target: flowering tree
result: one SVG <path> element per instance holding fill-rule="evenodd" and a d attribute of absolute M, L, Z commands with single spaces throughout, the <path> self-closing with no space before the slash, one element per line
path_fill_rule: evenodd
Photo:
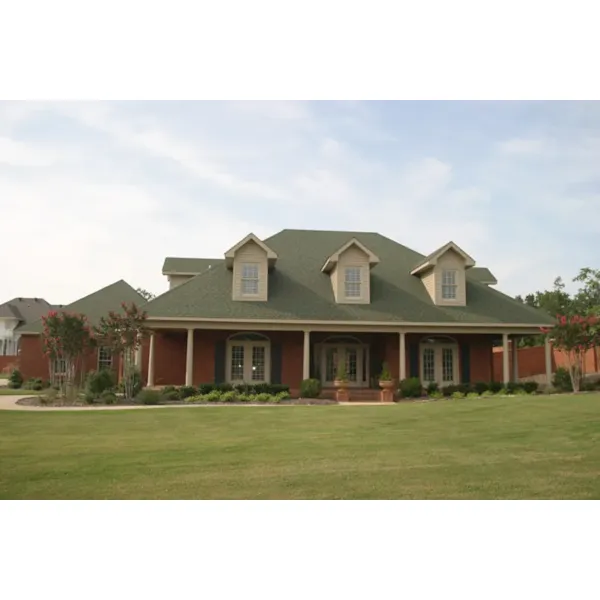
<path fill-rule="evenodd" d="M 556 325 L 552 328 L 542 328 L 542 332 L 550 339 L 554 347 L 564 352 L 567 358 L 572 385 L 575 392 L 580 391 L 584 360 L 586 352 L 600 343 L 600 319 L 595 316 L 570 316 L 558 315 Z"/>
<path fill-rule="evenodd" d="M 141 346 L 143 339 L 147 333 L 145 323 L 147 315 L 145 311 L 141 311 L 134 303 L 130 304 L 122 303 L 123 313 L 109 312 L 108 317 L 102 317 L 99 324 L 95 329 L 96 335 L 103 345 L 110 347 L 116 355 L 121 356 L 123 361 L 123 384 L 126 398 L 132 398 L 134 394 L 135 380 L 137 372 L 135 365 L 135 353 Z"/>
<path fill-rule="evenodd" d="M 74 388 L 76 373 L 81 372 L 82 362 L 85 354 L 94 344 L 93 334 L 85 316 L 64 311 L 52 311 L 42 318 L 43 328 L 42 336 L 44 352 L 49 361 L 50 378 L 52 385 L 59 385 L 63 394 Z"/>

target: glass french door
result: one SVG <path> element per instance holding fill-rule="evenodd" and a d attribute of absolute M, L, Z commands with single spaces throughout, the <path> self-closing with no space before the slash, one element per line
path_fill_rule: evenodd
<path fill-rule="evenodd" d="M 434 382 L 441 386 L 451 385 L 458 382 L 458 376 L 457 347 L 454 345 L 446 345 L 430 344 L 421 346 L 421 380 L 425 385 Z"/>
<path fill-rule="evenodd" d="M 228 364 L 229 368 L 228 379 L 230 383 L 259 383 L 268 382 L 270 378 L 268 356 L 268 344 L 259 342 L 236 342 L 230 344 L 229 349 Z"/>
<path fill-rule="evenodd" d="M 364 347 L 357 345 L 353 346 L 347 345 L 342 346 L 338 345 L 325 345 L 323 355 L 323 364 L 322 369 L 324 385 L 331 386 L 337 377 L 338 366 L 340 361 L 344 361 L 348 383 L 351 385 L 358 386 L 366 385 L 367 377 L 365 361 L 366 355 Z"/>

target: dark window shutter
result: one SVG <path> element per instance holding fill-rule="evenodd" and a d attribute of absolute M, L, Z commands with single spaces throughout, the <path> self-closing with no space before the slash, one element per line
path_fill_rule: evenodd
<path fill-rule="evenodd" d="M 226 376 L 225 378 L 226 345 L 224 341 L 219 341 L 215 343 L 215 361 L 214 365 L 215 369 L 214 374 L 214 379 L 216 384 L 220 384 L 225 382 Z"/>
<path fill-rule="evenodd" d="M 462 344 L 460 347 L 461 357 L 461 383 L 471 383 L 470 364 L 470 345 L 466 344 Z"/>
<path fill-rule="evenodd" d="M 419 345 L 416 343 L 411 343 L 409 346 L 409 376 L 419 378 Z"/>
<path fill-rule="evenodd" d="M 282 348 L 281 344 L 271 344 L 271 384 L 281 384 L 282 374 Z"/>

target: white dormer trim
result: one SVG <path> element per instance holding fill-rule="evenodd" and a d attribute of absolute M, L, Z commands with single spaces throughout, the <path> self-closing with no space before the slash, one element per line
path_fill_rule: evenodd
<path fill-rule="evenodd" d="M 475 260 L 457 245 L 452 240 L 427 257 L 409 273 L 412 275 L 418 275 L 436 266 L 439 259 L 449 251 L 454 251 L 465 260 L 465 269 L 467 269 L 475 266 Z"/>
<path fill-rule="evenodd" d="M 323 273 L 330 273 L 338 264 L 340 255 L 341 255 L 352 246 L 356 246 L 367 255 L 370 269 L 371 268 L 380 262 L 380 259 L 363 244 L 355 238 L 352 238 L 340 248 L 330 256 L 327 259 L 321 270 Z"/>
<path fill-rule="evenodd" d="M 225 253 L 225 257 L 226 267 L 229 269 L 233 269 L 235 254 L 248 243 L 252 242 L 259 246 L 263 250 L 265 251 L 270 269 L 274 267 L 278 257 L 277 253 L 276 253 L 254 234 L 250 233 L 243 239 L 231 248 Z"/>

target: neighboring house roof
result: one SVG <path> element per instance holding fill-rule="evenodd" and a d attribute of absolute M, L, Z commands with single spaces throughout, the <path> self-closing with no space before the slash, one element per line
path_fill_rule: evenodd
<path fill-rule="evenodd" d="M 116 282 L 63 307 L 56 309 L 76 313 L 80 313 L 85 315 L 90 323 L 94 325 L 98 323 L 101 317 L 107 315 L 109 311 L 121 311 L 121 302 L 131 303 L 135 303 L 140 306 L 146 304 L 145 300 L 137 291 L 122 279 Z M 22 333 L 27 333 L 38 334 L 42 332 L 42 323 L 41 318 L 40 319 L 23 329 Z M 43 316 L 48 313 L 50 308 Z"/>
<path fill-rule="evenodd" d="M 52 305 L 42 298 L 24 298 L 15 298 L 0 305 L 0 318 L 11 318 L 18 319 L 19 323 L 14 331 L 19 331 L 24 327 L 29 324 L 36 321 L 52 309 Z"/>
<path fill-rule="evenodd" d="M 489 285 L 495 285 L 499 282 L 493 274 L 492 274 L 490 270 L 484 267 L 473 267 L 470 271 L 470 273 L 475 279 L 481 283 Z"/>
<path fill-rule="evenodd" d="M 279 255 L 277 266 L 269 275 L 269 301 L 244 302 L 232 300 L 232 272 L 227 270 L 223 261 L 211 261 L 214 266 L 154 299 L 145 307 L 149 317 L 237 319 L 262 320 L 370 321 L 374 322 L 506 324 L 538 325 L 552 324 L 553 320 L 545 313 L 527 306 L 481 283 L 467 270 L 467 307 L 435 306 L 420 278 L 409 275 L 415 266 L 423 262 L 424 256 L 378 233 L 327 231 L 284 230 L 264 241 Z M 354 237 L 381 260 L 371 271 L 371 300 L 369 304 L 339 304 L 335 302 L 330 276 L 320 271 L 326 259 Z"/>
<path fill-rule="evenodd" d="M 212 266 L 225 262 L 224 259 L 214 258 L 215 259 L 195 258 L 186 258 L 166 257 L 162 270 L 163 275 L 195 275 L 203 272 Z"/>

